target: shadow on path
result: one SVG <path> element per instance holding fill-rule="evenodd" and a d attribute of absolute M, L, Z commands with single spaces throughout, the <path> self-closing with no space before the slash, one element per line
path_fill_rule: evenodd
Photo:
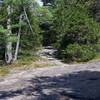
<path fill-rule="evenodd" d="M 100 72 L 94 71 L 81 71 L 79 72 L 78 72 L 71 74 L 59 76 L 49 77 L 50 76 L 44 77 L 38 77 L 28 80 L 30 84 L 28 85 L 30 86 L 23 88 L 25 89 L 21 89 L 14 91 L 0 91 L 0 100 L 2 99 L 3 100 L 10 98 L 12 98 L 16 96 L 22 95 L 31 96 L 31 99 L 29 100 L 73 100 L 100 100 Z M 37 99 L 33 99 L 34 96 Z M 71 98 L 73 99 L 70 99 Z"/>

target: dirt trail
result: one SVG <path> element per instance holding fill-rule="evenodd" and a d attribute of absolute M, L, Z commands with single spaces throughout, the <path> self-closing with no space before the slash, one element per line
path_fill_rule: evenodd
<path fill-rule="evenodd" d="M 14 71 L 3 79 L 0 79 L 0 100 L 100 100 L 100 61 L 92 62 L 94 63 L 80 64 L 72 64 L 74 65 L 65 64 L 53 57 L 53 53 L 57 50 L 55 50 L 49 47 L 42 50 L 40 52 L 41 57 L 48 59 L 49 63 L 54 63 L 56 65 L 52 67 L 38 68 L 31 69 L 20 71 Z"/>

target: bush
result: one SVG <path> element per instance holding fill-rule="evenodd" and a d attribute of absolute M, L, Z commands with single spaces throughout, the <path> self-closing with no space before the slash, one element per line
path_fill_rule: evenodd
<path fill-rule="evenodd" d="M 100 40 L 100 25 L 94 20 L 89 12 L 89 7 L 92 2 L 91 0 L 69 0 L 58 0 L 55 13 L 55 18 L 54 22 L 55 26 L 54 27 L 57 34 L 57 41 L 56 45 L 58 49 L 58 55 L 61 59 L 65 59 L 73 61 L 86 61 L 90 60 L 94 58 L 96 54 L 96 47 L 99 51 L 98 47 L 95 46 L 98 44 L 100 44 L 99 42 Z M 76 3 L 77 1 L 77 5 Z M 74 1 L 76 2 L 73 2 Z"/>
<path fill-rule="evenodd" d="M 65 50 L 64 49 L 61 55 L 63 55 L 63 57 L 66 61 L 66 59 L 69 60 L 70 58 L 71 61 L 84 62 L 92 59 L 96 56 L 96 52 L 92 46 L 86 45 L 72 44 L 70 44 L 70 46 L 69 44 Z"/>

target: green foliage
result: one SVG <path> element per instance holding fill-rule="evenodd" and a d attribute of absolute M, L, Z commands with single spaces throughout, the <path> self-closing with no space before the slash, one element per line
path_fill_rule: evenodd
<path fill-rule="evenodd" d="M 94 58 L 96 54 L 96 52 L 93 48 L 92 46 L 86 45 L 72 44 L 68 45 L 68 46 L 62 53 L 62 58 L 63 56 L 65 60 L 69 60 L 74 61 L 82 62 L 90 60 Z"/>
<path fill-rule="evenodd" d="M 40 26 L 42 30 L 42 33 L 41 31 L 43 38 L 43 44 L 44 46 L 53 44 L 55 41 L 55 35 L 52 27 L 53 25 L 52 26 L 53 22 L 53 9 L 49 7 L 44 7 L 46 6 L 42 7 L 38 7 L 36 10 L 38 17 L 38 18 L 40 22 Z"/>
<path fill-rule="evenodd" d="M 5 50 L 7 41 L 8 42 L 12 42 L 12 47 L 13 51 L 12 53 L 13 55 L 15 49 L 16 49 L 17 36 L 19 32 L 20 26 L 21 28 L 20 44 L 19 53 L 19 57 L 22 56 L 29 56 L 36 52 L 38 47 L 40 47 L 42 43 L 41 44 L 42 39 L 45 45 L 46 42 L 47 46 L 49 44 L 55 43 L 58 49 L 59 55 L 62 59 L 68 59 L 78 61 L 87 61 L 95 57 L 96 53 L 95 52 L 100 50 L 100 25 L 92 18 L 90 13 L 89 10 L 90 5 L 93 4 L 94 0 L 55 0 L 57 1 L 52 4 L 55 4 L 55 8 L 54 5 L 50 8 L 51 7 L 39 7 L 35 0 L 4 0 L 4 4 L 0 10 L 0 54 L 0 60 L 4 59 Z M 6 28 L 7 28 L 7 21 L 9 17 L 11 19 L 11 34 L 6 35 L 8 31 Z M 7 8 L 9 4 L 11 7 L 11 12 L 10 16 L 7 15 Z M 29 20 L 29 23 L 24 13 L 24 10 L 26 10 L 27 16 Z M 22 21 L 21 23 L 19 22 L 21 14 L 22 15 L 23 15 Z M 31 25 L 32 29 L 29 29 Z M 30 21 L 30 26 L 29 24 Z"/>
<path fill-rule="evenodd" d="M 30 55 L 32 56 L 29 55 L 27 56 L 21 56 L 18 61 L 20 65 L 30 65 L 34 62 L 38 60 L 40 58 L 38 56 L 34 56 Z"/>
<path fill-rule="evenodd" d="M 51 21 L 53 17 L 52 13 L 48 8 L 44 7 L 40 7 L 36 8 L 36 11 L 40 22 L 42 23 Z"/>
<path fill-rule="evenodd" d="M 23 55 L 25 55 L 26 51 L 34 53 L 33 51 L 37 49 L 39 46 L 40 48 L 42 37 L 40 33 L 41 31 L 39 26 L 40 22 L 39 19 L 36 14 L 36 11 L 33 7 L 32 9 L 34 2 L 35 4 L 35 0 L 4 0 L 4 3 L 1 9 L 0 10 L 1 14 L 0 12 L 0 25 L 4 26 L 4 28 L 2 27 L 0 27 L 0 60 L 4 60 L 5 55 L 6 43 L 8 42 L 12 42 L 12 47 L 13 51 L 12 54 L 16 53 L 15 52 L 16 46 L 19 30 L 20 26 L 21 28 L 20 45 L 19 50 L 20 52 L 24 52 Z M 7 35 L 8 30 L 6 29 L 7 27 L 7 21 L 10 16 L 11 22 L 11 34 Z M 26 17 L 24 11 L 24 7 L 25 9 L 30 22 L 30 24 L 32 28 L 33 32 L 31 30 L 29 26 L 29 24 Z M 11 15 L 9 16 L 8 17 L 7 8 L 9 4 L 11 7 Z M 19 22 L 20 20 L 20 15 L 24 15 L 23 16 L 21 23 Z M 20 54 L 22 53 L 17 53 Z"/>
<path fill-rule="evenodd" d="M 40 33 L 41 31 L 40 27 L 39 26 L 39 21 L 37 17 L 38 16 L 33 15 L 35 14 L 31 12 L 33 11 L 31 11 L 28 9 L 27 8 L 27 13 L 31 23 L 32 28 L 34 33 L 31 32 L 30 29 L 29 25 L 23 26 L 23 30 L 22 28 L 23 33 L 21 37 L 21 46 L 20 44 L 21 49 L 23 52 L 29 50 L 33 51 L 37 49 L 37 48 L 41 46 L 42 37 Z"/>
<path fill-rule="evenodd" d="M 17 39 L 16 35 L 12 35 L 8 37 L 6 38 L 8 38 L 6 42 L 11 42 L 15 43 L 17 40 Z"/>
<path fill-rule="evenodd" d="M 6 34 L 5 33 L 8 31 L 2 27 L 4 26 L 0 26 L 0 33 Z"/>
<path fill-rule="evenodd" d="M 94 46 L 99 42 L 100 38 L 100 26 L 94 19 L 90 17 L 88 7 L 90 5 L 92 1 L 88 0 L 87 1 L 81 0 L 80 1 L 76 0 L 58 0 L 56 6 L 55 17 L 54 24 L 54 28 L 57 34 L 56 33 L 57 40 L 56 45 L 58 46 L 59 56 L 62 56 L 62 58 L 66 58 L 67 53 L 68 54 L 70 59 L 72 60 L 81 61 L 86 61 L 92 59 L 94 56 L 95 58 L 95 50 Z M 75 57 L 77 56 L 77 51 L 79 50 L 80 52 L 78 56 L 79 57 Z M 92 50 L 88 47 L 91 45 Z M 64 50 L 64 54 L 63 52 Z M 64 55 L 65 53 L 65 57 Z M 89 2 L 89 5 L 88 4 Z M 88 56 L 85 56 L 86 55 Z"/>

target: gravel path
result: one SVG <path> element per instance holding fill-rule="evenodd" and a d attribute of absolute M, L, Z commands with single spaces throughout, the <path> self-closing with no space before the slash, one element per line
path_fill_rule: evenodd
<path fill-rule="evenodd" d="M 21 71 L 14 71 L 4 78 L 2 79 L 0 79 L 0 100 L 100 100 L 100 61 L 92 62 L 94 63 L 80 64 L 75 64 L 71 65 L 65 64 L 51 56 L 54 51 L 56 51 L 51 48 L 48 48 L 41 50 L 40 55 L 45 58 L 49 60 L 50 63 L 54 63 L 55 65 L 55 67 L 36 68 L 32 69 L 25 70 Z"/>

